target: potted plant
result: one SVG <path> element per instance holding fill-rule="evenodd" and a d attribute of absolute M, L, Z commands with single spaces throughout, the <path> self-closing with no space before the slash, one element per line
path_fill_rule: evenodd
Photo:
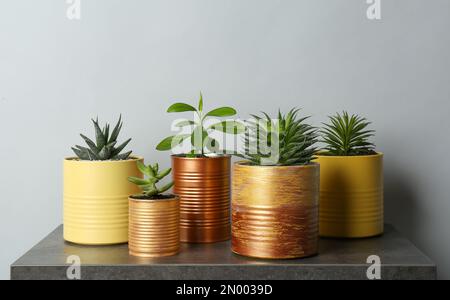
<path fill-rule="evenodd" d="M 232 251 L 241 255 L 260 258 L 273 259 L 284 259 L 305 257 L 317 254 L 318 250 L 318 232 L 319 184 L 320 168 L 318 164 L 312 162 L 316 150 L 315 145 L 318 140 L 317 129 L 306 123 L 307 118 L 298 118 L 298 109 L 294 109 L 285 115 L 279 113 L 277 122 L 273 120 L 266 114 L 262 117 L 254 116 L 255 120 L 247 121 L 247 130 L 245 140 L 245 151 L 238 156 L 247 159 L 234 165 L 232 213 Z"/>
<path fill-rule="evenodd" d="M 141 176 L 136 165 L 137 160 L 142 162 L 141 158 L 131 156 L 131 151 L 121 153 L 131 140 L 131 138 L 118 146 L 117 140 L 122 127 L 122 121 L 121 117 L 112 132 L 108 123 L 101 129 L 98 120 L 93 120 L 96 137 L 96 143 L 84 135 L 80 135 L 86 143 L 88 147 L 78 146 L 72 148 L 76 156 L 64 159 L 64 236 L 65 240 L 73 243 L 91 245 L 101 245 L 125 243 L 128 241 L 128 196 L 139 191 L 137 187 L 126 180 L 130 176 Z"/>
<path fill-rule="evenodd" d="M 130 255 L 141 257 L 158 257 L 171 256 L 177 254 L 180 248 L 180 242 L 179 221 L 180 217 L 179 198 L 173 195 L 164 195 L 173 185 L 172 181 L 159 189 L 157 185 L 162 179 L 170 174 L 171 168 L 160 172 L 158 164 L 145 166 L 142 162 L 138 161 L 137 166 L 142 173 L 147 178 L 135 177 L 129 177 L 129 181 L 137 186 L 142 190 L 141 194 L 130 196 L 129 201 L 129 251 Z"/>
<path fill-rule="evenodd" d="M 383 200 L 383 154 L 374 151 L 375 145 L 368 140 L 374 135 L 374 131 L 368 129 L 369 123 L 365 118 L 355 115 L 351 116 L 346 112 L 329 117 L 330 122 L 324 125 L 322 131 L 323 141 L 326 145 L 324 150 L 319 153 L 317 161 L 321 166 L 320 211 L 320 235 L 325 237 L 356 238 L 370 237 L 382 234 L 384 229 Z"/>
<path fill-rule="evenodd" d="M 180 197 L 180 221 L 181 241 L 193 243 L 209 243 L 227 240 L 230 238 L 230 180 L 231 160 L 225 151 L 219 153 L 221 144 L 210 135 L 214 132 L 237 134 L 244 132 L 244 124 L 232 120 L 221 121 L 205 126 L 213 118 L 224 118 L 236 115 L 236 110 L 230 107 L 221 107 L 205 113 L 203 109 L 203 97 L 200 93 L 200 98 L 197 108 L 185 103 L 176 103 L 168 108 L 168 113 L 190 112 L 194 114 L 194 119 L 177 122 L 176 127 L 188 129 L 188 133 L 175 135 L 165 139 L 157 146 L 157 150 L 162 151 L 171 150 L 186 140 L 190 140 L 191 150 L 186 153 L 172 156 L 172 164 L 174 184 L 174 193 Z"/>

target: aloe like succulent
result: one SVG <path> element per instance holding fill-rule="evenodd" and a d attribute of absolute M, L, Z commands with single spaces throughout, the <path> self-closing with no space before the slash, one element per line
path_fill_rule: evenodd
<path fill-rule="evenodd" d="M 170 174 L 171 169 L 167 169 L 161 172 L 159 170 L 159 165 L 157 164 L 145 166 L 142 162 L 138 161 L 137 166 L 140 171 L 145 177 L 145 179 L 134 177 L 129 177 L 128 180 L 141 188 L 143 192 L 143 196 L 150 198 L 154 198 L 160 195 L 169 190 L 173 185 L 173 181 L 167 184 L 160 188 L 158 188 L 156 184 L 160 182 L 164 178 Z"/>
<path fill-rule="evenodd" d="M 345 110 L 342 115 L 338 113 L 335 115 L 329 117 L 330 123 L 328 124 L 324 123 L 324 127 L 321 132 L 323 137 L 323 142 L 325 143 L 324 154 L 326 155 L 339 156 L 347 156 L 370 155 L 377 154 L 374 150 L 375 146 L 369 139 L 374 136 L 375 132 L 374 130 L 368 130 L 367 128 L 371 123 L 364 118 L 357 115 L 350 115 Z"/>
<path fill-rule="evenodd" d="M 221 118 L 235 116 L 237 113 L 235 109 L 230 107 L 223 107 L 212 110 L 206 113 L 203 110 L 204 106 L 203 97 L 201 93 L 197 108 L 185 103 L 175 103 L 168 108 L 167 112 L 170 113 L 193 112 L 195 116 L 194 120 L 184 120 L 176 124 L 176 127 L 183 128 L 190 127 L 190 133 L 171 136 L 165 139 L 159 143 L 156 149 L 160 151 L 168 151 L 181 144 L 188 139 L 191 141 L 192 149 L 187 155 L 192 157 L 201 156 L 212 153 L 217 153 L 221 145 L 220 145 L 218 141 L 210 136 L 212 132 L 217 131 L 230 134 L 239 134 L 245 132 L 245 125 L 236 121 L 224 121 L 216 123 L 206 127 L 205 124 L 210 117 L 217 117 Z"/>
<path fill-rule="evenodd" d="M 79 146 L 79 144 L 71 148 L 80 160 L 96 161 L 117 160 L 124 160 L 128 159 L 132 152 L 132 150 L 122 154 L 121 153 L 131 140 L 129 139 L 123 143 L 116 147 L 117 143 L 117 139 L 123 126 L 121 115 L 113 131 L 110 134 L 110 125 L 107 123 L 101 130 L 98 119 L 92 120 L 94 125 L 96 137 L 96 143 L 84 135 L 80 134 L 88 147 Z"/>
<path fill-rule="evenodd" d="M 272 119 L 267 113 L 263 113 L 262 117 L 255 115 L 251 115 L 254 119 L 247 122 L 247 128 L 246 128 L 244 153 L 239 154 L 238 156 L 248 160 L 255 165 L 276 165 L 280 166 L 307 165 L 314 159 L 314 155 L 317 150 L 315 145 L 318 141 L 318 130 L 305 122 L 309 117 L 298 118 L 299 109 L 293 109 L 286 114 L 278 113 L 278 121 Z"/>

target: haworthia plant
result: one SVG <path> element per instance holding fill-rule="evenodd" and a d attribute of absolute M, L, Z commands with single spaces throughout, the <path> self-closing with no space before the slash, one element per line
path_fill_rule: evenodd
<path fill-rule="evenodd" d="M 219 122 L 206 127 L 205 124 L 208 119 L 212 117 L 217 117 L 222 118 L 235 116 L 237 113 L 235 109 L 230 107 L 221 107 L 210 111 L 206 113 L 204 111 L 204 105 L 203 96 L 200 92 L 200 97 L 197 107 L 184 103 L 175 103 L 168 108 L 167 112 L 170 113 L 193 112 L 197 117 L 193 120 L 183 120 L 175 125 L 180 128 L 190 127 L 190 133 L 177 135 L 168 137 L 161 141 L 156 148 L 158 151 L 168 151 L 181 144 L 186 140 L 190 139 L 192 147 L 192 150 L 186 155 L 191 156 L 201 156 L 212 153 L 217 153 L 221 145 L 210 134 L 215 131 L 231 134 L 239 134 L 245 132 L 245 125 L 239 121 L 230 120 Z"/>
<path fill-rule="evenodd" d="M 247 121 L 246 132 L 244 142 L 245 146 L 244 151 L 236 156 L 249 160 L 252 164 L 259 165 L 290 166 L 295 165 L 307 165 L 312 161 L 317 150 L 315 146 L 318 141 L 318 129 L 310 125 L 305 122 L 309 117 L 298 118 L 299 109 L 293 109 L 284 115 L 279 111 L 278 116 L 278 120 L 270 117 L 267 113 L 263 113 L 263 116 L 251 115 L 255 119 Z"/>
<path fill-rule="evenodd" d="M 330 122 L 329 124 L 323 123 L 324 126 L 321 132 L 322 134 L 323 142 L 325 143 L 324 154 L 336 156 L 347 156 L 370 155 L 377 153 L 374 151 L 375 145 L 368 139 L 374 136 L 375 132 L 376 131 L 367 129 L 367 128 L 371 123 L 364 118 L 357 115 L 350 115 L 345 110 L 342 115 L 338 113 L 335 115 L 329 117 Z"/>
<path fill-rule="evenodd" d="M 123 126 L 121 115 L 118 121 L 111 133 L 110 130 L 110 126 L 107 122 L 101 130 L 98 119 L 92 121 L 94 125 L 96 138 L 96 142 L 93 141 L 85 135 L 81 134 L 80 135 L 88 146 L 86 147 L 77 145 L 71 148 L 80 160 L 95 161 L 118 160 L 124 160 L 128 159 L 132 152 L 121 153 L 131 140 L 131 139 L 126 140 L 125 142 L 117 146 L 117 139 Z"/>
<path fill-rule="evenodd" d="M 171 169 L 167 169 L 161 172 L 159 170 L 159 165 L 157 164 L 145 166 L 142 162 L 138 161 L 137 164 L 139 170 L 145 177 L 145 179 L 134 177 L 129 177 L 128 180 L 133 183 L 140 187 L 146 197 L 154 197 L 160 195 L 169 190 L 173 185 L 173 181 L 167 184 L 160 188 L 157 187 L 157 183 L 158 183 L 164 178 L 170 174 Z"/>

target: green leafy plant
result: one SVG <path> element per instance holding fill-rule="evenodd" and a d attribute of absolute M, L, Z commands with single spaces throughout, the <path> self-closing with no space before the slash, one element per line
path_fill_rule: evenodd
<path fill-rule="evenodd" d="M 133 151 L 131 151 L 121 154 L 123 150 L 129 143 L 132 139 L 129 139 L 120 145 L 116 147 L 118 137 L 122 128 L 122 119 L 120 115 L 118 122 L 112 132 L 110 134 L 110 125 L 107 123 L 101 130 L 98 119 L 92 121 L 94 125 L 96 138 L 96 143 L 81 133 L 80 135 L 88 146 L 89 147 L 85 147 L 77 145 L 71 148 L 80 160 L 96 161 L 117 160 L 127 160 Z"/>
<path fill-rule="evenodd" d="M 375 154 L 375 145 L 368 140 L 374 135 L 375 131 L 373 130 L 368 130 L 367 128 L 371 123 L 364 118 L 357 115 L 350 116 L 345 110 L 342 115 L 338 113 L 335 115 L 329 117 L 330 122 L 329 124 L 323 123 L 324 127 L 321 131 L 324 144 L 325 142 L 324 154 L 336 156 L 346 156 L 369 155 Z"/>
<path fill-rule="evenodd" d="M 230 134 L 239 134 L 245 132 L 245 125 L 237 121 L 223 121 L 206 127 L 205 124 L 209 118 L 214 117 L 222 118 L 234 116 L 237 114 L 236 109 L 229 107 L 223 107 L 212 110 L 206 113 L 203 110 L 204 107 L 203 96 L 200 92 L 200 98 L 197 108 L 185 103 L 176 103 L 170 106 L 166 112 L 171 113 L 193 112 L 195 116 L 194 120 L 184 120 L 176 124 L 176 127 L 183 128 L 190 127 L 191 132 L 186 134 L 181 134 L 169 137 L 161 141 L 156 148 L 158 151 L 168 151 L 181 144 L 188 139 L 191 141 L 192 149 L 187 155 L 192 157 L 201 156 L 211 153 L 217 153 L 220 146 L 219 142 L 210 136 L 212 132 L 217 131 Z"/>
<path fill-rule="evenodd" d="M 140 171 L 144 176 L 144 179 L 135 177 L 129 177 L 128 180 L 132 183 L 136 184 L 142 190 L 145 197 L 152 198 L 159 196 L 173 187 L 173 181 L 167 184 L 160 188 L 157 187 L 157 185 L 160 181 L 171 173 L 171 169 L 167 169 L 161 172 L 159 170 L 159 165 L 157 164 L 145 166 L 142 162 L 138 161 L 137 166 Z"/>
<path fill-rule="evenodd" d="M 278 120 L 273 120 L 267 113 L 263 113 L 262 117 L 255 115 L 251 115 L 254 119 L 247 122 L 246 128 L 244 153 L 239 154 L 238 156 L 248 160 L 255 165 L 275 165 L 279 166 L 306 165 L 311 163 L 317 150 L 315 145 L 318 141 L 318 130 L 305 122 L 309 117 L 298 118 L 299 109 L 294 108 L 284 115 L 279 111 L 278 116 Z"/>

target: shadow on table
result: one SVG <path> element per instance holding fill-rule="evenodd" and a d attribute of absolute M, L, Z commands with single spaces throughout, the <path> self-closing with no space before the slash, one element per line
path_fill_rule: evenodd
<path fill-rule="evenodd" d="M 417 196 L 415 175 L 402 169 L 393 162 L 392 161 L 387 164 L 385 162 L 385 218 L 386 222 L 393 224 L 396 228 L 398 230 L 412 240 L 416 240 L 418 230 L 421 226 L 422 223 L 418 197 Z"/>

